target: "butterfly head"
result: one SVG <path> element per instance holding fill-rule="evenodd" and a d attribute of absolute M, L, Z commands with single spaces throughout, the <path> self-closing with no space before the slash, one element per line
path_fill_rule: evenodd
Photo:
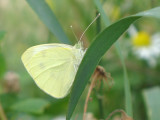
<path fill-rule="evenodd" d="M 74 45 L 74 48 L 77 49 L 83 49 L 83 43 L 80 41 L 78 41 L 78 43 Z"/>

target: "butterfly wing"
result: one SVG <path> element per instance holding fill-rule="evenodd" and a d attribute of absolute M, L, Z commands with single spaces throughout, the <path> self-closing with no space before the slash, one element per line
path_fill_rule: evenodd
<path fill-rule="evenodd" d="M 76 70 L 74 64 L 76 60 L 74 55 L 73 52 L 73 47 L 69 45 L 59 44 L 48 44 L 44 45 L 41 45 L 32 47 L 27 50 L 26 51 L 22 56 L 22 60 L 27 70 L 34 80 L 39 87 L 44 91 L 50 95 L 56 98 L 61 98 L 65 97 L 68 93 L 73 82 L 76 72 Z"/>

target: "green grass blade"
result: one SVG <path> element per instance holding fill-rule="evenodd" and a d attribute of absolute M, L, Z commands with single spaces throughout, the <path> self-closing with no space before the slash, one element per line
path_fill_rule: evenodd
<path fill-rule="evenodd" d="M 71 120 L 70 119 L 75 108 L 82 93 L 85 88 L 86 85 L 95 69 L 99 62 L 101 58 L 113 44 L 113 43 L 117 41 L 120 36 L 127 30 L 132 23 L 143 16 L 150 16 L 160 18 L 160 15 L 157 13 L 160 11 L 160 7 L 153 9 L 140 13 L 133 16 L 126 17 L 111 25 L 102 31 L 95 39 L 91 45 L 87 50 L 77 72 L 73 86 L 71 93 L 67 116 L 67 120 Z"/>
<path fill-rule="evenodd" d="M 153 87 L 155 88 L 145 89 L 143 92 L 144 100 L 146 104 L 148 119 L 149 120 L 159 120 L 160 118 L 160 113 L 159 115 L 160 111 L 160 87 Z"/>
<path fill-rule="evenodd" d="M 39 17 L 48 28 L 58 39 L 59 40 L 63 43 L 69 44 L 70 42 L 68 38 L 64 32 L 56 17 L 50 8 L 45 1 L 46 0 L 27 0 L 27 1 L 32 8 L 37 14 Z"/>
<path fill-rule="evenodd" d="M 101 15 L 103 21 L 106 27 L 110 25 L 111 24 L 110 20 L 106 14 L 105 13 L 101 4 L 99 0 L 94 0 L 94 3 L 96 6 Z"/>
<path fill-rule="evenodd" d="M 124 85 L 125 99 L 125 109 L 128 115 L 132 117 L 133 117 L 133 112 L 132 99 L 131 92 L 130 83 L 128 77 L 127 71 L 125 63 L 124 58 L 121 52 L 120 46 L 118 42 L 118 40 L 115 45 L 116 46 L 116 50 L 118 54 L 123 68 L 124 80 Z"/>
<path fill-rule="evenodd" d="M 6 62 L 4 56 L 1 51 L 1 48 L 0 51 L 0 79 L 2 79 L 4 74 L 6 71 Z M 0 88 L 0 90 L 1 90 L 1 89 Z"/>
<path fill-rule="evenodd" d="M 121 63 L 123 68 L 124 80 L 124 84 L 125 100 L 125 109 L 128 115 L 132 117 L 133 117 L 133 111 L 132 113 L 133 108 L 132 105 L 131 92 L 130 85 L 129 81 L 126 67 L 123 55 L 122 55 L 120 46 L 118 40 L 115 44 L 116 52 L 118 53 L 120 60 Z M 100 12 L 103 20 L 106 26 L 106 27 L 111 23 L 109 19 L 105 13 L 99 0 L 94 0 L 94 2 L 97 8 Z"/>

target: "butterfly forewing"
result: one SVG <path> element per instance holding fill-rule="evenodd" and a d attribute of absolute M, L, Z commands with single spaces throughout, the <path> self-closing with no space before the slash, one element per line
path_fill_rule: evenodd
<path fill-rule="evenodd" d="M 77 61 L 77 60 L 74 53 L 75 49 L 71 46 L 63 44 L 48 44 L 46 45 L 41 45 L 32 47 L 27 50 L 22 56 L 22 60 L 27 70 L 30 74 L 38 86 L 44 91 L 50 95 L 56 98 L 61 98 L 65 96 L 66 96 L 69 91 L 74 79 L 76 73 L 75 64 Z"/>

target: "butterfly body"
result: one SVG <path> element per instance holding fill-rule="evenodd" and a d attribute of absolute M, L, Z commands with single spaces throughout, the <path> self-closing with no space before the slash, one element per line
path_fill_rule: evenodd
<path fill-rule="evenodd" d="M 82 47 L 81 43 L 80 42 L 74 46 L 63 44 L 46 44 L 34 46 L 26 50 L 22 56 L 22 61 L 27 70 L 34 80 L 39 87 L 41 89 L 48 94 L 56 98 L 62 98 L 66 96 L 69 92 L 73 82 L 79 65 L 82 59 L 85 52 Z"/>

